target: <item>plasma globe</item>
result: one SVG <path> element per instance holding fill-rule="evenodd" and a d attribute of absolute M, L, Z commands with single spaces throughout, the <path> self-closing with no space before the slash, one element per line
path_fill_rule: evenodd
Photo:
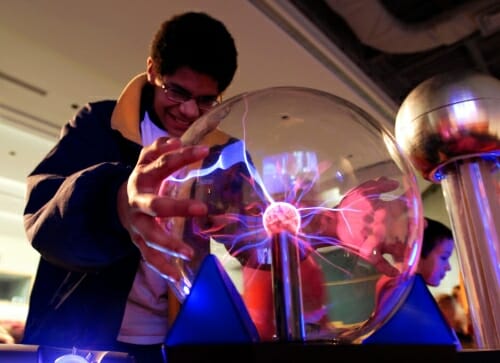
<path fill-rule="evenodd" d="M 265 295 L 273 278 L 269 272 L 277 253 L 277 242 L 293 244 L 298 248 L 302 286 L 303 298 L 305 319 L 324 330 L 308 333 L 307 339 L 337 338 L 341 341 L 350 341 L 369 334 L 395 310 L 407 291 L 407 280 L 414 274 L 418 261 L 422 233 L 420 193 L 409 165 L 386 130 L 355 106 L 344 100 L 317 91 L 297 88 L 273 88 L 251 93 L 247 93 L 226 102 L 203 116 L 221 126 L 201 139 L 211 150 L 203 161 L 182 168 L 166 179 L 160 195 L 180 200 L 195 199 L 205 203 L 209 212 L 204 216 L 176 217 L 160 221 L 166 232 L 192 245 L 197 255 L 206 251 L 207 241 L 216 243 L 213 252 L 221 252 L 221 262 L 235 273 L 234 259 L 244 268 L 238 277 L 244 295 L 254 288 L 255 305 L 251 305 L 252 298 L 244 299 L 250 312 L 269 307 Z M 373 299 L 376 281 L 380 275 L 397 276 L 397 289 L 388 294 L 382 309 Z M 329 316 L 327 325 L 313 317 L 322 308 Z M 272 314 L 256 316 L 255 321 L 272 321 Z M 183 265 L 196 270 L 198 260 Z M 359 314 L 350 314 L 352 306 L 360 306 Z M 337 330 L 336 321 L 344 323 Z"/>
<path fill-rule="evenodd" d="M 309 154 L 299 151 L 274 155 L 268 158 L 267 170 L 275 170 L 271 175 L 267 174 L 262 178 L 250 159 L 244 140 L 236 140 L 222 148 L 213 160 L 203 168 L 186 170 L 166 178 L 165 190 L 175 190 L 177 186 L 190 181 L 196 183 L 206 177 L 212 181 L 213 175 L 223 175 L 218 181 L 222 184 L 228 183 L 227 179 L 238 180 L 241 188 L 234 191 L 247 196 L 245 201 L 230 197 L 237 200 L 236 204 L 227 203 L 227 190 L 220 189 L 216 192 L 210 188 L 210 195 L 199 196 L 218 210 L 209 217 L 212 221 L 204 225 L 193 224 L 193 233 L 204 239 L 212 239 L 224 245 L 230 254 L 245 264 L 260 265 L 264 259 L 255 256 L 271 250 L 271 236 L 279 233 L 286 234 L 289 241 L 297 245 L 301 250 L 313 252 L 319 259 L 324 258 L 314 251 L 319 248 L 336 246 L 359 255 L 361 239 L 340 240 L 335 233 L 325 233 L 325 225 L 335 225 L 335 220 L 342 219 L 350 231 L 354 231 L 359 223 L 359 217 L 367 207 L 363 202 L 377 203 L 380 196 L 376 193 L 358 199 L 354 198 L 347 205 L 328 207 L 334 203 L 329 199 L 318 201 L 315 186 L 321 173 L 326 172 L 328 168 L 319 169 L 316 165 L 304 165 L 302 156 Z M 342 267 L 335 267 L 345 272 Z"/>

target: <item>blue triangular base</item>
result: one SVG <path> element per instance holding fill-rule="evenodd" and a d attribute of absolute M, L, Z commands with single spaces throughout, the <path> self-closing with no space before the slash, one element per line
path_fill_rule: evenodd
<path fill-rule="evenodd" d="M 257 342 L 259 338 L 257 330 L 249 314 L 239 293 L 215 255 L 208 255 L 204 260 L 194 281 L 190 293 L 186 298 L 164 342 L 167 347 L 185 344 L 245 343 Z"/>
<path fill-rule="evenodd" d="M 391 318 L 375 332 L 363 341 L 363 344 L 429 344 L 454 345 L 459 348 L 460 344 L 455 333 L 447 323 L 438 306 L 434 298 L 428 289 L 424 281 L 420 275 L 415 275 L 411 289 L 405 301 Z"/>

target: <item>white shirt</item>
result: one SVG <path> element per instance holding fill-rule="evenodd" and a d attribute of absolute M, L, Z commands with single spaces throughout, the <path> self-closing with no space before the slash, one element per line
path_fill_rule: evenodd
<path fill-rule="evenodd" d="M 163 343 L 168 329 L 167 306 L 168 308 L 167 297 L 168 282 L 157 273 L 147 266 L 144 260 L 141 258 L 132 288 L 128 297 L 120 331 L 117 340 L 122 342 L 134 344 L 156 344 Z M 141 124 L 141 137 L 143 147 L 149 145 L 160 136 L 169 136 L 166 131 L 159 128 L 153 123 L 146 112 L 144 119 Z"/>

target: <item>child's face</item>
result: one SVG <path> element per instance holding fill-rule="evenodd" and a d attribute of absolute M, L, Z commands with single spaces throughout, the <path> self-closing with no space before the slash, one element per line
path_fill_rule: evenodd
<path fill-rule="evenodd" d="M 435 287 L 439 285 L 441 281 L 445 276 L 447 272 L 451 270 L 451 266 L 449 260 L 453 252 L 454 247 L 454 243 L 452 239 L 442 239 L 435 247 L 426 258 L 421 258 L 419 264 L 418 271 L 423 277 L 426 283 L 427 284 Z"/>

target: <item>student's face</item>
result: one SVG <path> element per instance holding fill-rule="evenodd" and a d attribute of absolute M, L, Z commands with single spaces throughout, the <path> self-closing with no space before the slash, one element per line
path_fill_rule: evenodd
<path fill-rule="evenodd" d="M 212 77 L 192 70 L 192 69 L 185 67 L 178 69 L 173 75 L 161 77 L 151 72 L 148 66 L 148 77 L 151 83 L 155 84 L 154 103 L 154 109 L 158 117 L 169 135 L 176 137 L 180 137 L 194 121 L 211 108 L 211 103 L 216 100 L 219 95 L 217 82 Z M 183 96 L 185 101 L 174 100 L 171 98 L 178 98 Z"/>
<path fill-rule="evenodd" d="M 426 258 L 421 258 L 418 268 L 418 271 L 422 276 L 427 285 L 437 287 L 441 281 L 445 276 L 447 272 L 451 270 L 451 266 L 449 260 L 453 252 L 454 244 L 452 239 L 442 239 L 435 247 Z"/>

